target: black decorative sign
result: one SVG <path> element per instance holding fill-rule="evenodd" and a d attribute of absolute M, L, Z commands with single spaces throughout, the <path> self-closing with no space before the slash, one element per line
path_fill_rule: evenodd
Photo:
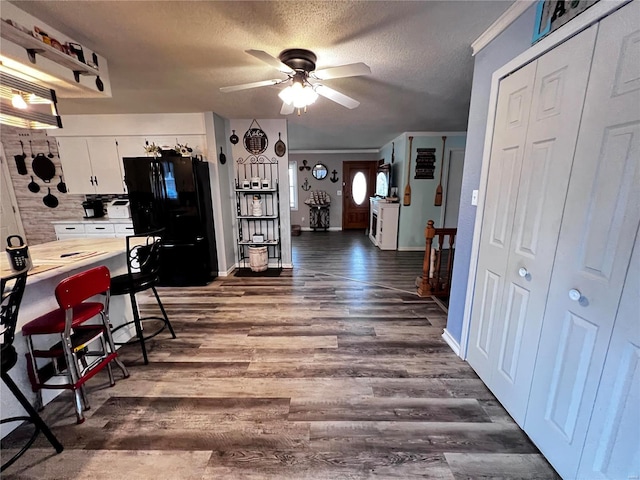
<path fill-rule="evenodd" d="M 414 179 L 434 179 L 435 165 L 436 158 L 435 155 L 435 148 L 418 148 L 417 153 L 415 175 Z"/>
<path fill-rule="evenodd" d="M 243 141 L 246 150 L 253 155 L 259 155 L 266 151 L 268 144 L 268 139 L 266 133 L 261 128 L 258 122 L 254 119 L 244 136 Z"/>

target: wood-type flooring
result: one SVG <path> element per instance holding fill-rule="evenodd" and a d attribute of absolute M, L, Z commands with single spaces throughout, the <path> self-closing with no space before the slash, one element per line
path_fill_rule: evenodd
<path fill-rule="evenodd" d="M 125 346 L 120 351 L 132 375 L 109 388 L 106 373 L 87 382 L 92 407 L 84 424 L 76 425 L 71 398 L 67 391 L 45 407 L 43 415 L 66 449 L 57 456 L 41 434 L 32 448 L 1 476 L 7 479 L 315 479 L 550 479 L 559 477 L 466 363 L 459 359 L 440 337 L 447 317 L 437 302 L 415 296 L 414 280 L 421 267 L 421 252 L 381 252 L 360 232 L 307 232 L 293 239 L 295 268 L 273 278 L 233 277 L 219 278 L 206 287 L 164 288 L 159 291 L 178 337 L 173 340 L 165 331 L 149 342 L 150 365 L 142 365 L 139 346 Z M 31 430 L 24 425 L 2 440 L 3 456 L 13 453 Z M 144 313 L 157 312 L 150 298 L 141 295 Z"/>

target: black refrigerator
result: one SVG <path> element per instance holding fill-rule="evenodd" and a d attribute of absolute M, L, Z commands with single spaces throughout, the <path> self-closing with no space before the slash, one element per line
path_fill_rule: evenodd
<path fill-rule="evenodd" d="M 208 163 L 196 158 L 176 156 L 168 156 L 164 155 L 156 158 L 144 157 L 124 157 L 123 161 L 131 213 L 135 234 L 142 234 L 164 227 L 161 255 L 160 284 L 164 286 L 182 286 L 205 285 L 217 276 L 218 267 Z"/>

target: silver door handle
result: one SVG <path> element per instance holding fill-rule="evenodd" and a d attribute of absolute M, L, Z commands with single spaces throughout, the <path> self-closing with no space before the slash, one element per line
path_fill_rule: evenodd
<path fill-rule="evenodd" d="M 573 301 L 579 301 L 582 297 L 581 293 L 579 290 L 575 289 L 571 289 L 569 292 L 569 298 Z"/>
<path fill-rule="evenodd" d="M 523 267 L 521 267 L 518 271 L 518 275 L 523 278 L 530 274 L 529 273 L 527 269 Z"/>

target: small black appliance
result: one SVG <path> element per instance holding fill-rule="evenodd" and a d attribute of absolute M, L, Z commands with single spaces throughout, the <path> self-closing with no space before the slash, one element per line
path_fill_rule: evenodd
<path fill-rule="evenodd" d="M 103 217 L 105 213 L 103 204 L 102 200 L 98 199 L 92 200 L 87 200 L 82 203 L 83 208 L 85 213 L 85 218 L 98 218 Z"/>

